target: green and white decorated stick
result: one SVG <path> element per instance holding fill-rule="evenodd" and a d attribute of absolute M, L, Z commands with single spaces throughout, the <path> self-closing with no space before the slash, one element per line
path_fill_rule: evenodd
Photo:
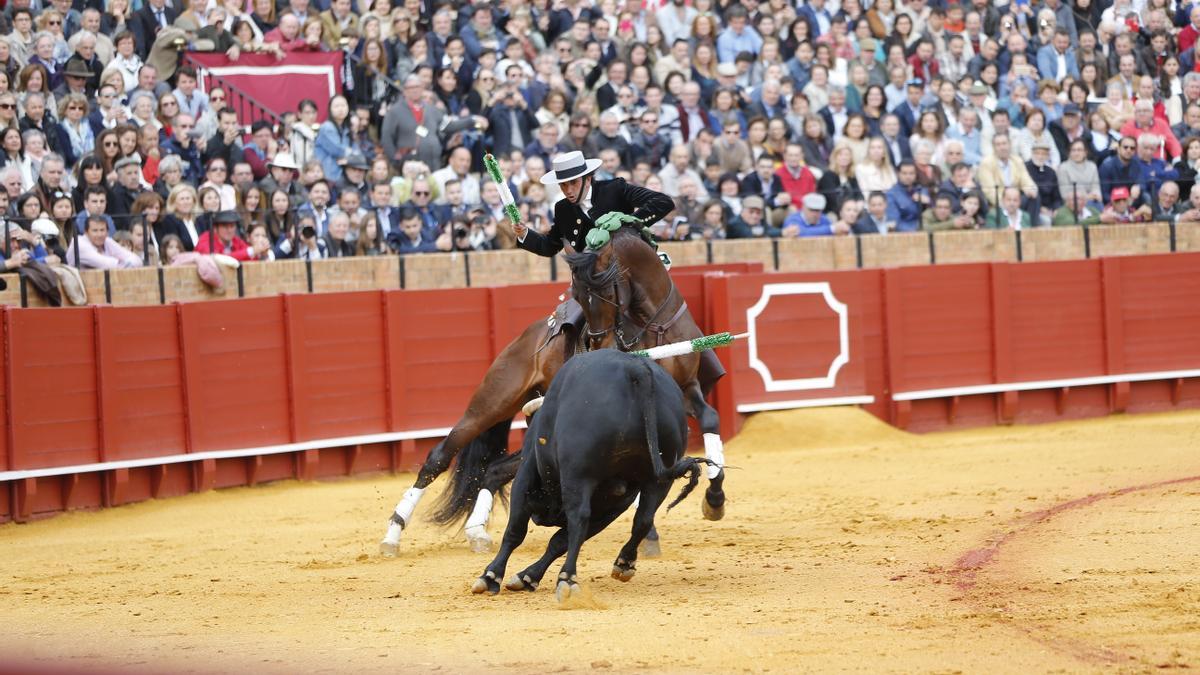
<path fill-rule="evenodd" d="M 658 360 L 707 350 L 731 345 L 736 340 L 748 337 L 748 333 L 733 335 L 728 332 L 705 336 L 688 341 L 678 342 L 629 353 Z"/>
<path fill-rule="evenodd" d="M 729 331 L 716 334 L 647 349 L 629 352 L 634 355 L 646 357 L 656 360 L 664 359 L 731 345 L 737 340 L 748 337 L 749 333 L 733 335 Z M 522 411 L 527 417 L 533 414 L 541 407 L 545 397 L 538 397 L 524 404 Z M 713 441 L 708 439 L 706 433 L 706 457 L 709 450 L 707 445 Z M 710 471 L 710 478 L 716 475 Z M 720 455 L 722 464 L 724 455 Z"/>
<path fill-rule="evenodd" d="M 520 213 L 513 196 L 507 184 L 502 175 L 497 161 L 491 153 L 486 153 L 483 160 L 486 171 L 498 187 L 502 201 L 504 211 L 513 225 L 520 225 Z"/>

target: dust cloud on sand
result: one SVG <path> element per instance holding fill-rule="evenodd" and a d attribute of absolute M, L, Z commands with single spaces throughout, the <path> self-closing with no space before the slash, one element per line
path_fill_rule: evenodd
<path fill-rule="evenodd" d="M 565 612 L 555 607 L 552 569 L 538 593 L 475 597 L 467 589 L 491 557 L 469 553 L 458 531 L 439 530 L 419 520 L 404 536 L 399 559 L 383 560 L 375 553 L 387 516 L 413 477 L 392 476 L 228 490 L 0 528 L 0 614 L 4 622 L 3 662 L 136 671 L 375 672 L 631 672 L 793 672 L 803 670 L 1031 672 L 1200 668 L 1200 413 L 1190 412 L 915 436 L 892 429 L 857 409 L 829 409 L 760 414 L 728 446 L 727 517 L 717 524 L 701 520 L 698 495 L 659 519 L 664 557 L 639 561 L 637 575 L 626 585 L 608 577 L 611 564 L 628 533 L 629 515 L 583 547 L 579 571 L 593 602 Z M 515 573 L 539 555 L 550 531 L 536 527 L 508 570 Z M 507 516 L 498 510 L 489 528 L 497 541 Z"/>

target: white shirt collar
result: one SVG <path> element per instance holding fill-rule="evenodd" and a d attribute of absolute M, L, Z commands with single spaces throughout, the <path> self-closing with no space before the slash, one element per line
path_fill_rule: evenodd
<path fill-rule="evenodd" d="M 589 184 L 586 195 L 580 200 L 579 206 L 585 214 L 589 213 L 592 207 L 592 185 Z"/>

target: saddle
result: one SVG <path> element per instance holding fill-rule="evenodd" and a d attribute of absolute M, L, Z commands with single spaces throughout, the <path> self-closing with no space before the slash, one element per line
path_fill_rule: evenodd
<path fill-rule="evenodd" d="M 565 333 L 563 344 L 564 353 L 563 358 L 564 363 L 579 350 L 586 321 L 582 307 L 579 303 L 569 296 L 565 301 L 561 302 L 547 319 L 549 330 L 544 341 L 535 351 L 536 354 L 549 345 L 551 341 L 561 333 Z"/>

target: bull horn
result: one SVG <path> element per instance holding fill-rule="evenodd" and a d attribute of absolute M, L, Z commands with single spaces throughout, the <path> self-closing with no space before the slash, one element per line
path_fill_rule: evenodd
<path fill-rule="evenodd" d="M 531 416 L 541 408 L 544 401 L 544 397 L 538 397 L 531 400 L 522 407 L 523 414 L 527 417 Z"/>

